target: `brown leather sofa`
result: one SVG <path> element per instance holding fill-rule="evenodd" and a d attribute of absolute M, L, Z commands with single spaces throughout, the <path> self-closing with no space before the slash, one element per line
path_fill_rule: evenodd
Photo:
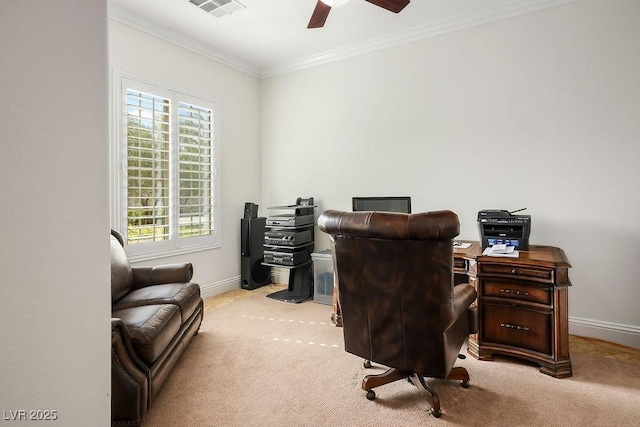
<path fill-rule="evenodd" d="M 112 344 L 111 409 L 112 426 L 127 426 L 138 425 L 166 379 L 193 336 L 197 335 L 203 316 L 203 305 L 199 285 L 190 282 L 193 272 L 192 265 L 188 263 L 149 267 L 131 267 L 124 250 L 122 235 L 112 229 L 111 236 Z"/>

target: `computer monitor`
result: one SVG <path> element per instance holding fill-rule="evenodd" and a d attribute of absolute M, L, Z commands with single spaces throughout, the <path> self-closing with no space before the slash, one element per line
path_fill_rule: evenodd
<path fill-rule="evenodd" d="M 398 197 L 352 197 L 352 211 L 375 211 L 392 212 L 411 213 L 411 197 L 407 196 L 402 196 Z"/>

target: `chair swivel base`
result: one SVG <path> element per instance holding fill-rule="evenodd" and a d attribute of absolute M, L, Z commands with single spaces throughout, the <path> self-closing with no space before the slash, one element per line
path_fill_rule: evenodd
<path fill-rule="evenodd" d="M 438 395 L 426 382 L 423 376 L 415 373 L 399 370 L 395 368 L 391 368 L 383 373 L 375 375 L 368 375 L 363 379 L 362 388 L 367 392 L 366 397 L 370 400 L 374 400 L 376 396 L 374 388 L 402 379 L 406 379 L 418 388 L 418 390 L 426 394 L 427 399 L 430 403 L 434 417 L 438 418 L 442 415 L 440 401 Z M 460 380 L 463 388 L 468 388 L 470 379 L 467 370 L 463 367 L 454 367 L 446 378 L 448 380 Z M 370 363 L 367 359 L 365 362 L 365 368 L 368 361 L 370 367 Z"/>

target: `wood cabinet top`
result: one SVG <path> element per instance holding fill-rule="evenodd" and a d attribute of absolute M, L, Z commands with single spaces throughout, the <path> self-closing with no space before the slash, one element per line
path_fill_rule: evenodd
<path fill-rule="evenodd" d="M 482 251 L 478 241 L 463 241 L 467 243 L 471 243 L 470 247 L 465 249 L 459 248 L 454 248 L 454 257 L 464 258 L 481 262 L 518 265 L 530 265 L 539 266 L 557 269 L 558 268 L 570 268 L 571 266 L 563 250 L 559 248 L 551 246 L 531 245 L 528 251 L 519 251 L 519 258 L 487 256 L 481 255 Z"/>

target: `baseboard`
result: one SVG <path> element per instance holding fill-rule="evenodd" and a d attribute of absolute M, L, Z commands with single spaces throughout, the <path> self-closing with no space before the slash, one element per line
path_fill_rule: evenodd
<path fill-rule="evenodd" d="M 615 323 L 575 317 L 569 317 L 569 334 L 574 335 L 595 338 L 624 345 L 630 347 L 640 349 L 640 327 L 631 325 L 619 324 Z"/>
<path fill-rule="evenodd" d="M 202 298 L 209 298 L 231 290 L 240 289 L 241 285 L 241 276 L 236 276 L 225 280 L 205 285 L 200 285 L 201 291 Z M 271 276 L 273 284 L 288 284 L 289 278 L 289 270 L 284 268 L 272 268 Z"/>
<path fill-rule="evenodd" d="M 205 285 L 200 285 L 202 297 L 207 298 L 212 297 L 225 292 L 240 288 L 240 277 L 239 275 L 229 279 Z"/>

